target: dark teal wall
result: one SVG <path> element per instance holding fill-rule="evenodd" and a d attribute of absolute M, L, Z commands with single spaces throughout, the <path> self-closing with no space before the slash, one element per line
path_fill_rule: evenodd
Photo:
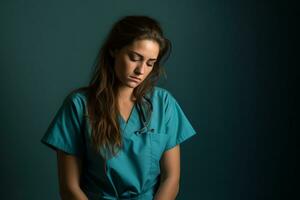
<path fill-rule="evenodd" d="M 288 165 L 286 148 L 290 142 L 286 136 L 293 124 L 291 105 L 293 101 L 287 90 L 293 83 L 288 75 L 288 39 L 287 6 L 270 1 L 223 1 L 219 0 L 151 1 L 90 1 L 33 1 L 9 0 L 0 2 L 0 59 L 1 73 L 0 77 L 1 99 L 0 109 L 1 113 L 1 199 L 58 199 L 58 185 L 55 153 L 40 143 L 41 138 L 65 96 L 70 90 L 87 84 L 96 54 L 111 25 L 121 16 L 129 14 L 146 14 L 158 19 L 173 43 L 173 51 L 167 65 L 168 80 L 159 84 L 170 90 L 175 96 L 198 133 L 195 137 L 182 145 L 182 168 L 180 194 L 177 199 L 184 200 L 198 199 L 209 200 L 224 200 L 283 199 L 293 172 Z"/>

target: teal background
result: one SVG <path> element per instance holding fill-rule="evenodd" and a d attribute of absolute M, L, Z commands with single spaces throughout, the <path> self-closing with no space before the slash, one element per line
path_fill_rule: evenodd
<path fill-rule="evenodd" d="M 290 24 L 287 14 L 294 16 L 289 10 L 289 5 L 274 1 L 230 1 L 212 0 L 198 1 L 194 0 L 176 1 L 138 1 L 134 0 L 86 1 L 37 1 L 5 0 L 0 2 L 0 48 L 1 130 L 1 177 L 1 199 L 58 199 L 58 185 L 55 153 L 39 142 L 63 99 L 70 90 L 87 84 L 98 49 L 111 26 L 119 17 L 129 14 L 143 14 L 151 16 L 159 20 L 173 45 L 173 50 L 170 58 L 166 64 L 167 80 L 160 82 L 160 86 L 167 88 L 173 93 L 193 125 L 198 134 L 181 146 L 181 189 L 177 199 L 183 200 L 190 199 L 217 200 L 284 199 L 293 192 L 293 179 L 295 170 L 293 154 L 287 153 L 289 149 L 296 151 L 296 146 L 287 135 L 296 129 L 294 106 L 296 102 L 293 95 L 295 76 L 288 68 L 291 64 L 288 51 L 289 45 Z"/>

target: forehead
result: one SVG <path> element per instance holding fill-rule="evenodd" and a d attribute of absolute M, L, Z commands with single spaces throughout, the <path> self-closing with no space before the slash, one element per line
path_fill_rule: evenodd
<path fill-rule="evenodd" d="M 145 40 L 135 40 L 131 45 L 127 46 L 126 50 L 130 52 L 131 51 L 133 51 L 141 55 L 145 58 L 150 59 L 155 59 L 158 57 L 159 51 L 159 45 L 156 41 L 144 39 Z"/>

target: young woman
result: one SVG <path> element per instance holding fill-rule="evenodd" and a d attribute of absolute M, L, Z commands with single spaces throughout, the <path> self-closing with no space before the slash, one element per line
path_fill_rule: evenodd
<path fill-rule="evenodd" d="M 177 102 L 170 92 L 155 85 L 163 71 L 161 66 L 162 60 L 168 57 L 171 49 L 171 43 L 164 35 L 159 23 L 154 19 L 147 16 L 126 16 L 119 20 L 113 27 L 99 52 L 94 73 L 88 86 L 80 88 L 69 93 L 49 126 L 41 141 L 57 152 L 58 171 L 60 196 L 64 200 L 85 200 L 116 199 L 167 200 L 175 199 L 179 191 L 180 171 L 180 151 L 179 144 L 196 134 L 193 128 Z"/>

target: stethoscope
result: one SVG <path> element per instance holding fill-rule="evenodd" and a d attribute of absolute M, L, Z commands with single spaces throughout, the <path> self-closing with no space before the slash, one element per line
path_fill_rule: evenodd
<path fill-rule="evenodd" d="M 140 118 L 141 118 L 142 126 L 142 128 L 134 132 L 139 135 L 145 133 L 153 133 L 154 131 L 154 129 L 149 127 L 150 122 L 152 113 L 153 111 L 153 106 L 151 100 L 144 96 L 142 97 L 149 106 L 149 112 L 145 113 L 145 112 L 141 103 L 137 103 L 137 106 Z"/>

